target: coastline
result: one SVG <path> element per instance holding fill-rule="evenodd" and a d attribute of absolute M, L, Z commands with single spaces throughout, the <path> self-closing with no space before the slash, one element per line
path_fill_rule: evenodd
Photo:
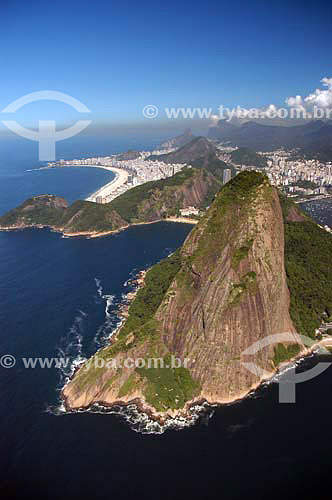
<path fill-rule="evenodd" d="M 194 416 L 192 411 L 196 406 L 217 407 L 227 405 L 237 404 L 257 391 L 262 385 L 272 382 L 276 376 L 286 372 L 294 363 L 305 359 L 316 353 L 322 348 L 332 347 L 332 336 L 316 342 L 309 348 L 304 346 L 302 351 L 292 358 L 282 363 L 272 371 L 268 377 L 263 376 L 254 384 L 244 391 L 227 399 L 210 400 L 202 395 L 187 402 L 184 407 L 178 410 L 169 410 L 165 412 L 158 412 L 143 399 L 138 395 L 124 400 L 119 399 L 112 402 L 96 401 L 89 405 L 74 409 L 69 406 L 67 402 L 67 398 L 64 394 L 65 387 L 70 383 L 79 367 L 75 371 L 72 376 L 67 382 L 61 390 L 61 399 L 66 413 L 79 413 L 92 411 L 93 407 L 98 406 L 106 410 L 110 410 L 115 407 L 126 409 L 133 405 L 136 406 L 137 411 L 143 416 L 145 415 L 153 421 L 158 423 L 166 429 L 168 424 L 176 423 L 178 421 L 190 424 Z M 325 354 L 331 354 L 329 351 Z M 114 339 L 116 338 L 116 331 Z"/>
<path fill-rule="evenodd" d="M 111 181 L 100 188 L 88 196 L 84 201 L 96 202 L 96 198 L 99 196 L 103 198 L 107 198 L 109 196 L 120 187 L 126 183 L 128 179 L 128 175 L 127 171 L 115 167 L 91 165 L 87 168 L 99 168 L 107 170 L 112 172 L 115 174 L 115 178 Z"/>
<path fill-rule="evenodd" d="M 99 232 L 91 231 L 70 233 L 65 231 L 64 228 L 60 228 L 55 226 L 45 225 L 32 225 L 4 226 L 0 226 L 0 232 L 6 232 L 22 230 L 29 229 L 49 229 L 54 232 L 62 234 L 64 238 L 79 237 L 85 237 L 89 239 L 107 236 L 112 234 L 116 234 L 120 232 L 135 226 L 148 225 L 160 222 L 172 222 L 183 223 L 192 225 L 196 225 L 199 221 L 195 219 L 187 219 L 183 217 L 175 218 L 177 217 L 169 217 L 171 218 L 160 219 L 152 221 L 134 223 L 126 225 L 114 230 Z"/>
<path fill-rule="evenodd" d="M 115 174 L 115 178 L 111 181 L 102 186 L 95 191 L 90 194 L 85 200 L 96 203 L 97 195 L 105 198 L 109 196 L 120 187 L 126 183 L 128 179 L 128 173 L 126 170 L 111 166 L 101 165 L 78 165 L 74 164 L 72 165 L 66 165 L 66 167 L 60 167 L 50 166 L 33 169 L 29 169 L 26 171 L 33 171 L 48 170 L 56 168 L 93 168 L 97 168 L 107 170 Z"/>

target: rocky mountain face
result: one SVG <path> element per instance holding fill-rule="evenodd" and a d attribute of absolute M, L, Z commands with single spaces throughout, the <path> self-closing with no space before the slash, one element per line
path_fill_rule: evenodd
<path fill-rule="evenodd" d="M 245 359 L 242 353 L 247 347 L 271 334 L 295 331 L 289 312 L 290 301 L 284 265 L 284 230 L 283 217 L 277 190 L 270 185 L 266 177 L 256 172 L 243 172 L 223 187 L 205 215 L 188 236 L 182 248 L 170 257 L 153 267 L 147 274 L 145 284 L 130 307 L 128 320 L 117 333 L 110 346 L 100 350 L 89 364 L 83 365 L 63 391 L 67 406 L 73 409 L 99 402 L 110 405 L 120 401 L 126 403 L 138 399 L 144 407 L 160 415 L 173 415 L 179 413 L 191 401 L 204 399 L 210 402 L 229 402 L 241 397 L 259 382 L 259 378 L 247 370 L 242 363 Z M 168 368 L 119 368 L 125 359 L 158 358 L 168 361 L 172 355 L 180 359 L 185 366 Z M 272 371 L 274 354 L 273 348 L 264 348 L 252 358 L 261 368 Z M 97 358 L 116 360 L 116 367 L 108 366 L 98 369 L 92 361 Z"/>
<path fill-rule="evenodd" d="M 172 177 L 158 181 L 149 182 L 131 189 L 108 204 L 99 204 L 78 200 L 69 207 L 65 199 L 52 195 L 42 195 L 31 198 L 15 209 L 0 217 L 0 228 L 9 229 L 37 226 L 48 226 L 56 230 L 69 234 L 89 233 L 93 234 L 120 229 L 134 223 L 149 222 L 172 216 L 179 215 L 179 210 L 188 206 L 203 207 L 210 203 L 221 184 L 214 176 L 204 169 L 185 169 Z"/>
<path fill-rule="evenodd" d="M 149 190 L 149 196 L 138 205 L 137 221 L 151 221 L 162 218 L 166 216 L 176 216 L 180 208 L 186 208 L 190 206 L 201 207 L 207 204 L 220 188 L 221 184 L 210 174 L 204 170 L 197 170 L 195 175 L 191 176 L 187 181 L 177 186 L 168 186 L 161 190 L 157 188 Z"/>
<path fill-rule="evenodd" d="M 230 156 L 232 163 L 239 165 L 255 166 L 261 168 L 267 167 L 267 159 L 263 156 L 258 154 L 254 151 L 249 148 L 238 148 L 232 152 Z"/>
<path fill-rule="evenodd" d="M 201 389 L 200 395 L 208 401 L 229 401 L 246 392 L 255 382 L 255 376 L 241 366 L 241 354 L 245 348 L 268 335 L 284 332 L 295 332 L 289 313 L 289 297 L 284 266 L 284 230 L 278 192 L 257 174 L 248 174 L 234 180 L 232 186 L 219 197 L 211 208 L 208 215 L 191 233 L 182 249 L 182 267 L 170 289 L 170 297 L 162 304 L 157 316 L 160 321 L 163 341 L 170 351 L 175 353 L 182 359 L 186 357 L 191 358 L 190 371 L 193 378 L 199 381 Z M 272 352 L 267 349 L 260 353 L 259 365 L 266 370 L 271 369 Z"/>

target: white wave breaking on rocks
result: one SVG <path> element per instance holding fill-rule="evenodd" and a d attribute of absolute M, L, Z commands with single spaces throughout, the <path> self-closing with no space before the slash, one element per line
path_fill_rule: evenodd
<path fill-rule="evenodd" d="M 207 424 L 213 415 L 216 405 L 211 405 L 205 402 L 200 404 L 196 404 L 189 408 L 187 417 L 180 417 L 168 418 L 163 424 L 152 418 L 135 404 L 123 405 L 115 405 L 111 407 L 107 407 L 97 403 L 88 408 L 68 411 L 65 406 L 62 400 L 56 408 L 48 408 L 48 412 L 58 415 L 83 413 L 104 414 L 117 416 L 125 420 L 131 429 L 137 433 L 146 434 L 155 434 L 160 435 L 164 433 L 168 430 L 180 430 L 191 427 L 199 422 Z"/>
<path fill-rule="evenodd" d="M 56 415 L 84 413 L 105 414 L 114 415 L 124 419 L 133 431 L 143 434 L 162 434 L 169 430 L 180 430 L 188 428 L 201 422 L 207 425 L 209 421 L 213 416 L 217 408 L 223 406 L 231 406 L 240 404 L 245 399 L 261 399 L 271 385 L 276 384 L 283 378 L 287 377 L 287 372 L 295 367 L 305 368 L 305 363 L 310 362 L 317 356 L 318 352 L 310 352 L 284 366 L 281 370 L 269 379 L 263 382 L 244 397 L 233 402 L 222 404 L 212 404 L 207 402 L 197 403 L 188 408 L 186 416 L 181 417 L 167 418 L 163 424 L 152 417 L 134 403 L 126 405 L 115 405 L 111 407 L 105 406 L 99 403 L 95 403 L 89 407 L 76 410 L 68 410 L 65 406 L 60 394 L 59 403 L 57 407 L 50 408 L 47 410 Z"/>
<path fill-rule="evenodd" d="M 112 314 L 111 307 L 114 305 L 115 295 L 109 294 L 105 294 L 101 280 L 97 278 L 94 278 L 97 290 L 98 297 L 105 303 L 105 310 L 104 308 L 105 319 L 103 323 L 99 326 L 94 337 L 94 342 L 99 348 L 105 345 L 109 340 L 112 334 L 116 327 L 116 320 L 114 312 Z"/>

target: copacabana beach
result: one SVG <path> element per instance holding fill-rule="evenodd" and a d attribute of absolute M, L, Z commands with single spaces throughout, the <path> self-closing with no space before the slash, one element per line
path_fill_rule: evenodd
<path fill-rule="evenodd" d="M 122 186 L 127 182 L 128 178 L 128 173 L 126 170 L 113 167 L 105 166 L 95 166 L 93 165 L 86 168 L 95 168 L 104 169 L 113 172 L 115 175 L 115 179 L 103 186 L 86 198 L 86 201 L 96 202 L 98 197 L 105 199 L 114 193 Z"/>

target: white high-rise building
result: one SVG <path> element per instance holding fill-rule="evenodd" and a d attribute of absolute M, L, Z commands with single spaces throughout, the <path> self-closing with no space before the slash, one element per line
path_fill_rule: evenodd
<path fill-rule="evenodd" d="M 232 177 L 231 173 L 231 169 L 225 169 L 223 172 L 223 184 L 225 184 L 230 181 Z"/>

